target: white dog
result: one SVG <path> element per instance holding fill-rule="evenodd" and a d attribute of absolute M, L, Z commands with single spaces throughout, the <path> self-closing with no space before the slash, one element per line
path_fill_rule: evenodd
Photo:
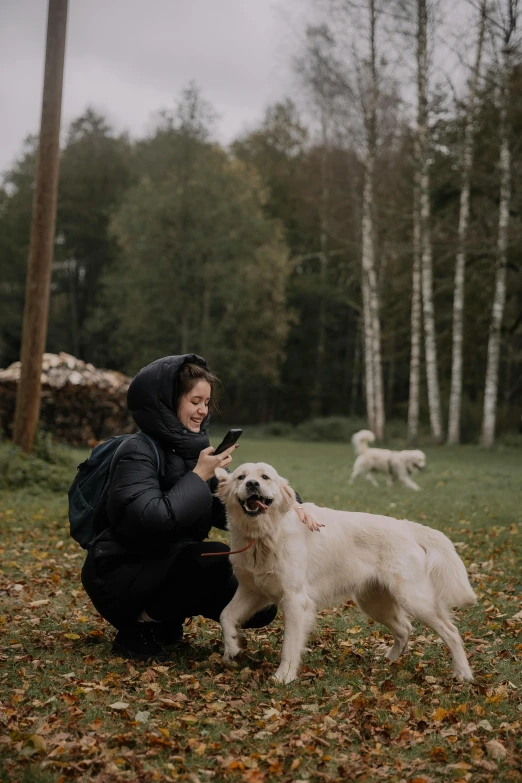
<path fill-rule="evenodd" d="M 411 478 L 411 474 L 424 468 L 426 464 L 426 457 L 423 451 L 417 450 L 407 450 L 395 451 L 377 448 L 370 448 L 368 444 L 375 440 L 374 434 L 369 430 L 361 430 L 352 436 L 352 443 L 358 456 L 355 461 L 349 483 L 359 476 L 363 476 L 375 486 L 379 486 L 373 473 L 384 473 L 387 477 L 388 484 L 391 485 L 396 479 L 408 487 L 415 490 L 421 489 Z"/>
<path fill-rule="evenodd" d="M 284 637 L 281 663 L 273 679 L 287 684 L 296 678 L 303 650 L 318 611 L 352 597 L 367 615 L 388 627 L 395 642 L 385 656 L 395 662 L 406 648 L 412 627 L 407 616 L 415 618 L 435 631 L 449 647 L 452 655 L 454 676 L 462 682 L 473 679 L 458 630 L 451 621 L 448 606 L 473 606 L 476 597 L 469 583 L 465 568 L 450 540 L 441 532 L 413 522 L 364 513 L 337 511 L 307 503 L 303 507 L 325 527 L 315 534 L 301 523 L 295 510 L 295 493 L 270 465 L 249 463 L 238 467 L 232 475 L 221 469 L 215 469 L 219 482 L 217 494 L 225 503 L 233 550 L 242 550 L 229 558 L 239 583 L 236 594 L 220 616 L 224 637 L 224 660 L 229 663 L 240 651 L 238 628 L 256 612 L 272 602 L 281 605 L 284 617 Z"/>

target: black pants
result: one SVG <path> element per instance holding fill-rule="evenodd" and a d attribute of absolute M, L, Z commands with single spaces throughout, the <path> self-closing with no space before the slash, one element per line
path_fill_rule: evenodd
<path fill-rule="evenodd" d="M 211 542 L 205 541 L 188 545 L 180 553 L 171 567 L 161 589 L 147 599 L 145 610 L 151 618 L 166 624 L 182 624 L 186 618 L 199 615 L 219 622 L 220 614 L 235 594 L 238 584 L 227 556 L 223 554 L 215 556 L 201 557 L 202 553 L 219 552 L 230 552 L 229 547 L 221 542 Z M 278 608 L 272 605 L 256 613 L 244 626 L 254 628 L 267 625 L 274 619 Z"/>

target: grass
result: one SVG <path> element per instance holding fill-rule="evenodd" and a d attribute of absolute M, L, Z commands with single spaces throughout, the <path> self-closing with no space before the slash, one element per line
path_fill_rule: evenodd
<path fill-rule="evenodd" d="M 347 486 L 354 455 L 348 445 L 243 438 L 234 463 L 263 460 L 272 463 L 306 499 L 330 506 L 405 516 L 442 530 L 457 544 L 480 600 L 473 610 L 459 613 L 457 621 L 477 680 L 471 685 L 452 682 L 448 650 L 427 629 L 416 626 L 409 650 L 397 664 L 387 665 L 381 654 L 390 641 L 385 629 L 368 621 L 351 603 L 322 613 L 298 682 L 284 688 L 271 683 L 281 649 L 282 619 L 266 629 L 249 632 L 249 648 L 238 669 L 226 669 L 221 662 L 220 630 L 216 624 L 197 619 L 187 628 L 186 641 L 164 666 L 134 665 L 109 655 L 113 630 L 97 616 L 82 591 L 79 576 L 84 553 L 68 536 L 65 495 L 36 488 L 0 492 L 2 615 L 0 619 L 0 782 L 55 783 L 66 781 L 223 781 L 266 783 L 273 781 L 441 781 L 446 780 L 521 781 L 520 731 L 522 720 L 521 635 L 521 578 L 522 533 L 520 503 L 522 451 L 506 449 L 491 453 L 472 447 L 427 449 L 428 470 L 417 479 L 423 490 L 417 494 L 399 486 L 374 488 L 365 481 Z M 71 476 L 82 454 L 71 455 Z"/>

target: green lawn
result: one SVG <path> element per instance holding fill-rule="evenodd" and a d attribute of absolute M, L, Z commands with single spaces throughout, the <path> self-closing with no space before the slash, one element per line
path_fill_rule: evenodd
<path fill-rule="evenodd" d="M 268 630 L 249 632 L 249 648 L 238 669 L 228 670 L 221 664 L 220 626 L 197 619 L 187 629 L 186 642 L 166 666 L 137 666 L 109 656 L 113 631 L 89 606 L 78 579 L 84 552 L 68 537 L 65 496 L 30 490 L 0 493 L 1 556 L 0 679 L 0 781 L 39 783 L 66 781 L 222 781 L 269 783 L 273 781 L 516 781 L 522 781 L 520 743 L 522 716 L 522 616 L 521 554 L 522 450 L 500 450 L 490 453 L 472 447 L 427 449 L 428 469 L 416 479 L 423 489 L 418 494 L 400 486 L 373 488 L 366 480 L 347 486 L 354 456 L 349 445 L 249 439 L 243 437 L 234 464 L 250 460 L 271 462 L 307 500 L 335 507 L 404 516 L 444 530 L 458 546 L 480 600 L 473 610 L 456 614 L 476 678 L 471 686 L 452 682 L 448 650 L 427 629 L 416 626 L 408 652 L 397 664 L 388 665 L 381 656 L 390 639 L 384 628 L 369 622 L 351 604 L 321 613 L 298 683 L 278 687 L 270 681 L 280 655 L 282 625 L 280 617 Z"/>

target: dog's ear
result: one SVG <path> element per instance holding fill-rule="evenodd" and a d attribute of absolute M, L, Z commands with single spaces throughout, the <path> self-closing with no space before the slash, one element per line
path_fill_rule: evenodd
<path fill-rule="evenodd" d="M 218 486 L 215 495 L 225 502 L 228 496 L 231 482 L 231 475 L 227 471 L 222 468 L 217 467 L 215 470 L 215 476 L 218 481 Z"/>
<path fill-rule="evenodd" d="M 293 506 L 296 501 L 296 496 L 295 492 L 291 487 L 287 479 L 282 478 L 280 485 L 281 492 L 284 504 L 289 509 Z"/>
<path fill-rule="evenodd" d="M 230 475 L 225 469 L 218 467 L 216 467 L 214 472 L 217 479 L 218 479 L 219 483 L 230 480 Z"/>

